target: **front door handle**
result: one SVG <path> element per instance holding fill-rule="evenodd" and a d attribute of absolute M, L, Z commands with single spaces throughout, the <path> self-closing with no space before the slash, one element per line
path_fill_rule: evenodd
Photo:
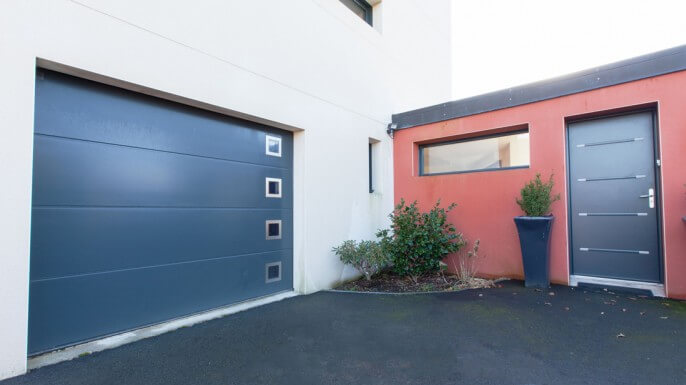
<path fill-rule="evenodd" d="M 655 198 L 654 189 L 652 188 L 650 188 L 648 192 L 648 194 L 640 195 L 640 198 L 648 198 L 649 204 L 649 208 L 654 208 L 655 204 Z"/>

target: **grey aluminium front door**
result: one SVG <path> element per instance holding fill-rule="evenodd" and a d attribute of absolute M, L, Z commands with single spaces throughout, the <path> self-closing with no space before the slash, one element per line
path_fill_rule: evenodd
<path fill-rule="evenodd" d="M 661 282 L 661 271 L 658 220 L 658 207 L 653 112 L 641 112 L 585 121 L 568 124 L 570 196 L 572 275 L 652 282 Z"/>

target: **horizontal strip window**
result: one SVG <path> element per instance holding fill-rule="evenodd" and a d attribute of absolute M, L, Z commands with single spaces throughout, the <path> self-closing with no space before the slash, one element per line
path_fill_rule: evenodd
<path fill-rule="evenodd" d="M 529 131 L 527 130 L 502 134 L 421 146 L 419 160 L 420 175 L 434 175 L 471 172 L 501 169 L 522 168 L 529 167 L 530 157 Z"/>

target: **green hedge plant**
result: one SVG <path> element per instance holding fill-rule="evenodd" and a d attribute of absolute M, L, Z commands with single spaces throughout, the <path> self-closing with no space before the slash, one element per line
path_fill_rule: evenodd
<path fill-rule="evenodd" d="M 560 194 L 553 195 L 552 190 L 554 186 L 553 175 L 552 173 L 546 183 L 542 181 L 540 173 L 538 173 L 535 178 L 530 181 L 522 188 L 520 193 L 521 197 L 516 199 L 517 203 L 527 216 L 532 217 L 539 217 L 548 215 L 550 212 L 550 207 L 552 203 L 560 199 Z"/>
<path fill-rule="evenodd" d="M 337 255 L 343 263 L 351 265 L 365 276 L 366 280 L 371 280 L 372 276 L 388 265 L 389 259 L 387 255 L 379 242 L 373 241 L 362 241 L 358 243 L 353 240 L 348 240 L 343 242 L 340 246 L 333 248 L 333 252 Z"/>
<path fill-rule="evenodd" d="M 447 213 L 457 205 L 452 204 L 446 208 L 440 208 L 440 200 L 433 206 L 429 212 L 420 212 L 415 201 L 408 206 L 402 199 L 390 215 L 391 221 L 391 229 L 380 230 L 376 235 L 381 239 L 381 243 L 391 259 L 393 269 L 398 275 L 409 276 L 415 283 L 419 276 L 431 271 L 439 271 L 440 263 L 448 254 L 458 251 L 465 243 L 461 233 L 457 233 L 455 227 L 447 221 Z"/>

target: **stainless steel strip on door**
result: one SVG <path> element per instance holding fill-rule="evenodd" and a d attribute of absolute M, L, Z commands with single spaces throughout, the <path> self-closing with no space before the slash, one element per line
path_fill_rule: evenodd
<path fill-rule="evenodd" d="M 640 141 L 644 139 L 643 137 L 638 137 L 634 138 L 622 139 L 616 140 L 604 141 L 594 142 L 582 144 L 577 144 L 578 149 L 579 148 L 597 146 L 613 144 L 626 143 L 628 143 L 636 141 Z"/>
<path fill-rule="evenodd" d="M 578 249 L 581 251 L 588 252 L 590 251 L 603 252 L 628 253 L 633 254 L 642 254 L 647 255 L 651 253 L 648 251 L 636 250 L 614 249 L 593 248 L 589 248 L 583 247 Z"/>
<path fill-rule="evenodd" d="M 647 176 L 645 175 L 633 175 L 635 176 L 617 177 L 607 177 L 585 178 L 580 178 L 576 180 L 580 182 L 601 181 L 619 180 L 630 179 L 637 179 L 644 178 Z"/>

